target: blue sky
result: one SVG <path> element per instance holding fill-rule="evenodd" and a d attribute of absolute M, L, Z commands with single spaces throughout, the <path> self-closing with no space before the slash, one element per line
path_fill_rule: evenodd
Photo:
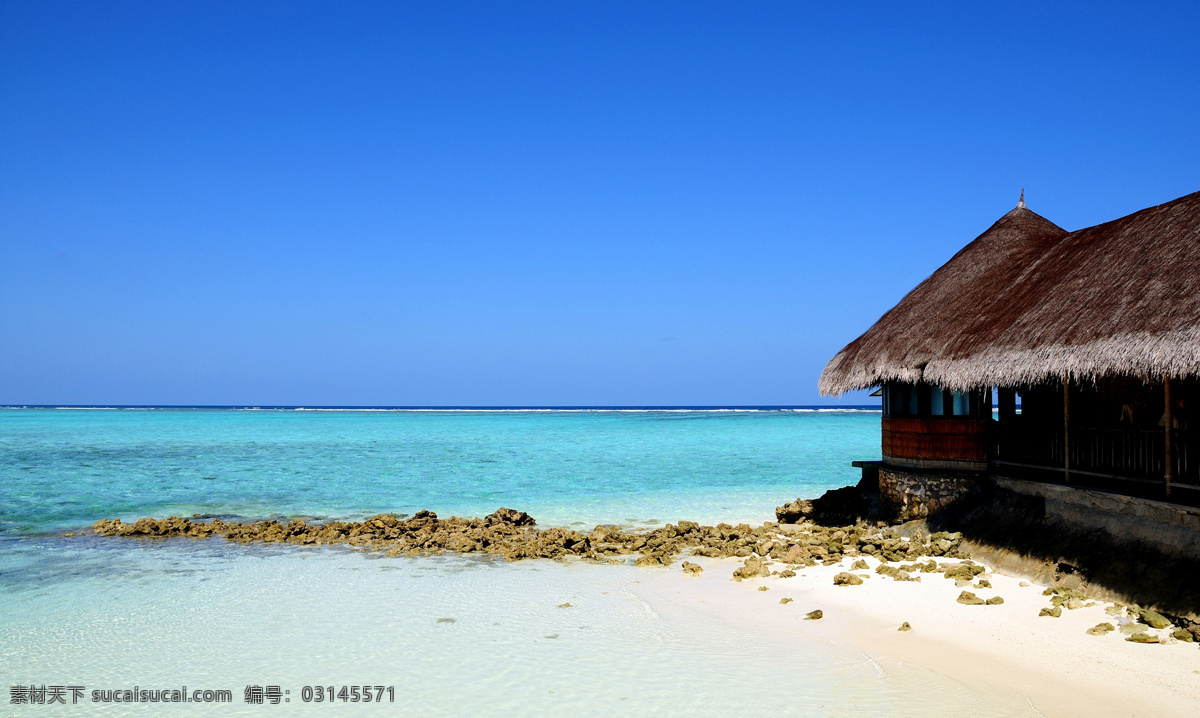
<path fill-rule="evenodd" d="M 1013 206 L 1023 186 L 1031 209 L 1072 230 L 1200 190 L 1200 7 L 1194 3 L 1133 4 L 579 3 L 4 3 L 0 14 L 0 403 L 410 405 L 822 404 L 815 385 L 824 363 L 957 250 Z"/>

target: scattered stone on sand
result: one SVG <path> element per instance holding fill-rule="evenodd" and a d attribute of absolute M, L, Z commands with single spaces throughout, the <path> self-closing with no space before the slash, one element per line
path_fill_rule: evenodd
<path fill-rule="evenodd" d="M 976 588 L 983 589 L 988 589 L 992 588 L 990 581 L 986 579 L 981 579 L 976 583 Z"/>
<path fill-rule="evenodd" d="M 1111 623 L 1103 622 L 1085 631 L 1088 635 L 1097 636 L 1105 635 L 1110 632 L 1114 631 L 1116 629 Z"/>
<path fill-rule="evenodd" d="M 784 604 L 785 605 L 794 601 L 793 600 L 792 598 L 785 597 L 780 599 L 780 604 Z"/>
<path fill-rule="evenodd" d="M 1112 617 L 1118 617 L 1126 615 L 1126 613 L 1123 606 L 1118 605 L 1112 605 L 1105 608 L 1105 613 Z"/>
<path fill-rule="evenodd" d="M 853 574 L 846 572 L 841 572 L 834 576 L 833 583 L 836 585 L 860 585 L 863 583 L 863 579 Z"/>
<path fill-rule="evenodd" d="M 745 561 L 742 567 L 735 570 L 733 574 L 734 580 L 739 580 L 760 577 L 769 577 L 771 573 L 766 561 L 758 556 L 749 556 Z"/>
<path fill-rule="evenodd" d="M 852 563 L 850 570 L 869 570 L 869 565 L 865 560 L 861 559 L 857 559 Z"/>
<path fill-rule="evenodd" d="M 699 565 L 695 563 L 687 561 L 683 561 L 682 568 L 685 574 L 697 576 L 703 572 L 703 568 Z"/>
<path fill-rule="evenodd" d="M 1050 596 L 1052 605 L 1056 607 L 1060 606 L 1064 606 L 1069 610 L 1074 610 L 1084 607 L 1085 592 L 1079 588 L 1072 588 L 1060 586 L 1053 586 L 1044 590 L 1043 595 Z"/>
<path fill-rule="evenodd" d="M 911 631 L 912 628 L 908 621 L 904 621 L 897 630 L 900 631 Z"/>
<path fill-rule="evenodd" d="M 1059 618 L 1062 614 L 1062 608 L 1058 606 L 1055 606 L 1051 608 L 1042 608 L 1039 613 L 1039 617 L 1050 617 Z"/>
<path fill-rule="evenodd" d="M 823 612 L 821 609 L 817 609 L 806 614 L 805 616 L 805 620 L 820 620 L 823 616 Z"/>
<path fill-rule="evenodd" d="M 984 572 L 984 568 L 969 561 L 964 561 L 956 565 L 949 565 L 945 567 L 944 574 L 944 578 L 958 580 L 973 581 L 978 574 Z"/>
<path fill-rule="evenodd" d="M 559 636 L 559 634 L 551 634 L 544 636 L 547 639 L 557 639 Z"/>
<path fill-rule="evenodd" d="M 1004 603 L 1004 599 L 999 596 L 994 596 L 986 599 L 986 605 L 1001 605 Z"/>
<path fill-rule="evenodd" d="M 569 608 L 573 605 L 568 602 L 558 605 L 559 608 Z"/>
<path fill-rule="evenodd" d="M 439 623 L 456 623 L 456 619 L 447 617 L 438 618 L 436 622 Z"/>
<path fill-rule="evenodd" d="M 796 571 L 789 569 L 787 569 L 779 573 L 779 578 L 791 578 L 796 576 Z"/>
<path fill-rule="evenodd" d="M 770 590 L 769 587 L 765 586 L 760 586 L 756 589 L 759 591 L 766 591 Z"/>
<path fill-rule="evenodd" d="M 985 605 L 986 601 L 980 598 L 973 593 L 968 591 L 962 591 L 956 600 L 958 603 L 966 605 Z"/>
<path fill-rule="evenodd" d="M 1156 644 L 1160 642 L 1159 638 L 1144 632 L 1139 632 L 1128 636 L 1125 640 L 1129 642 L 1149 644 L 1153 643 Z"/>
<path fill-rule="evenodd" d="M 1018 585 L 1023 588 L 1029 587 L 1032 585 L 1027 581 L 1021 581 Z"/>
<path fill-rule="evenodd" d="M 1194 636 L 1192 632 L 1182 628 L 1177 628 L 1171 633 L 1171 637 L 1179 641 L 1190 643 L 1194 642 Z"/>
<path fill-rule="evenodd" d="M 908 571 L 889 565 L 885 563 L 881 563 L 876 569 L 876 574 L 887 576 L 897 581 L 905 581 L 920 580 L 912 577 Z"/>
<path fill-rule="evenodd" d="M 1146 632 L 1146 626 L 1135 622 L 1131 622 L 1120 626 L 1119 630 L 1123 634 L 1128 636 L 1137 633 Z"/>

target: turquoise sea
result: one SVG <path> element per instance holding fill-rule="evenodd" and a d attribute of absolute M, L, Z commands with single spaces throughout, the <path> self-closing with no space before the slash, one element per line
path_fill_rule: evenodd
<path fill-rule="evenodd" d="M 521 715 L 1029 715 L 1025 702 L 980 695 L 942 676 L 874 660 L 847 646 L 764 634 L 671 598 L 677 569 L 540 561 L 508 563 L 461 556 L 385 558 L 336 547 L 247 546 L 212 540 L 63 537 L 101 518 L 203 514 L 249 519 L 273 516 L 340 518 L 429 508 L 443 515 L 483 515 L 502 505 L 529 511 L 544 526 L 613 523 L 644 527 L 685 518 L 707 522 L 767 520 L 779 503 L 856 481 L 850 461 L 878 456 L 878 411 L 405 411 L 0 409 L 0 682 L 10 687 L 0 716 Z M 96 703 L 92 691 L 180 688 L 229 691 L 230 703 Z M 384 702 L 310 702 L 315 687 L 365 686 L 391 689 Z M 12 689 L 80 685 L 78 704 L 12 704 Z M 280 687 L 278 705 L 247 703 L 252 687 Z"/>
<path fill-rule="evenodd" d="M 0 535 L 24 535 L 77 530 L 100 518 L 206 514 L 250 518 L 281 516 L 348 518 L 383 512 L 411 513 L 426 508 L 443 515 L 484 516 L 502 505 L 527 511 L 543 525 L 658 524 L 685 518 L 704 521 L 768 520 L 777 504 L 858 480 L 850 460 L 878 457 L 878 411 L 755 410 L 489 410 L 431 411 L 398 410 L 0 409 Z"/>

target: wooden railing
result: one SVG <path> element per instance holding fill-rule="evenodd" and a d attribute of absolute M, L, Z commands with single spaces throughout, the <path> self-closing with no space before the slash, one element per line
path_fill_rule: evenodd
<path fill-rule="evenodd" d="M 1155 498 L 1165 498 L 1165 438 L 1163 429 L 1078 427 L 1070 429 L 1070 474 L 1064 470 L 1063 432 L 999 426 L 995 433 L 993 464 L 1002 469 L 1026 469 L 1031 478 L 1096 487 Z M 1172 459 L 1173 471 L 1171 501 L 1193 504 L 1200 502 L 1200 435 L 1191 429 L 1173 429 L 1172 434 Z"/>

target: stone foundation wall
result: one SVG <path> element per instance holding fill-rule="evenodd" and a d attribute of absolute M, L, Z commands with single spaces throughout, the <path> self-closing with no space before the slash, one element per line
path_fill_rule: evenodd
<path fill-rule="evenodd" d="M 879 488 L 881 501 L 885 510 L 901 521 L 923 518 L 935 513 L 969 495 L 978 485 L 978 477 L 970 474 L 943 472 L 901 470 L 889 467 L 879 467 Z"/>

